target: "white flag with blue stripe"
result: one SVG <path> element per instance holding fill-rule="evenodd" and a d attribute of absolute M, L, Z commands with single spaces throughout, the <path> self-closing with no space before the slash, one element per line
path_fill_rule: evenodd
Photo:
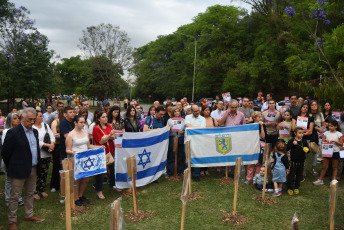
<path fill-rule="evenodd" d="M 190 141 L 191 163 L 192 167 L 228 166 L 235 165 L 236 159 L 237 157 L 241 157 L 244 165 L 257 163 L 259 158 L 260 150 L 259 125 L 260 124 L 257 123 L 251 124 L 227 127 L 186 129 L 186 137 L 185 141 Z"/>
<path fill-rule="evenodd" d="M 76 180 L 87 177 L 107 172 L 106 165 L 106 161 L 105 152 L 104 148 L 96 148 L 98 149 L 93 149 L 77 153 L 75 156 L 74 163 L 74 176 L 75 180 Z"/>
<path fill-rule="evenodd" d="M 152 131 L 135 133 L 127 132 L 123 133 L 122 148 L 116 148 L 115 161 L 116 187 L 120 189 L 128 188 L 132 187 L 131 178 L 128 178 L 127 169 L 127 158 L 135 155 L 137 172 L 136 179 L 136 186 L 138 187 L 146 185 L 158 179 L 162 175 L 164 174 L 167 161 L 167 155 L 169 139 L 170 126 L 163 127 L 165 128 Z"/>

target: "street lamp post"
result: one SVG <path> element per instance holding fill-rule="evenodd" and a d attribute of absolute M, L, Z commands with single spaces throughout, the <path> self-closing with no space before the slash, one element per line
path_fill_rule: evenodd
<path fill-rule="evenodd" d="M 194 50 L 194 65 L 193 80 L 192 95 L 192 100 L 194 103 L 194 99 L 195 83 L 196 68 L 196 64 L 197 50 L 197 43 L 196 36 L 189 35 L 181 33 L 175 32 L 175 34 L 178 34 L 193 38 L 194 38 L 195 45 L 193 46 L 195 47 Z"/>

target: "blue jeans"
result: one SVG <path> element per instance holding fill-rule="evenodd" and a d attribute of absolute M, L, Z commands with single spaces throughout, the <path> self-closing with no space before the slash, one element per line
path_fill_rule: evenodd
<path fill-rule="evenodd" d="M 115 186 L 115 163 L 108 165 L 110 174 L 109 182 L 109 184 L 112 189 L 114 185 Z M 98 192 L 102 191 L 103 182 L 104 174 L 99 174 L 97 175 L 96 176 L 96 180 L 94 186 L 96 191 Z"/>
<path fill-rule="evenodd" d="M 172 176 L 174 174 L 175 160 L 175 154 L 173 150 L 174 146 L 174 137 L 171 137 L 170 135 L 169 142 L 168 152 L 167 159 L 167 174 L 168 176 Z M 184 148 L 184 144 L 179 142 L 177 152 L 178 150 L 177 157 L 177 172 L 178 174 L 182 174 L 183 172 L 183 160 Z"/>

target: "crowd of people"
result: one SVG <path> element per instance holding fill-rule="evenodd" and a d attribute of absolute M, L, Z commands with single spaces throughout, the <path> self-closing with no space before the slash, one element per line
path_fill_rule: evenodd
<path fill-rule="evenodd" d="M 21 109 L 14 108 L 4 117 L 0 111 L 1 154 L 3 162 L 0 166 L 0 172 L 6 172 L 5 193 L 5 202 L 8 209 L 8 219 L 11 229 L 17 229 L 17 210 L 19 205 L 25 205 L 25 220 L 39 222 L 45 220 L 33 213 L 33 202 L 49 196 L 47 192 L 47 182 L 49 167 L 52 162 L 52 171 L 50 183 L 50 192 L 60 191 L 60 179 L 61 161 L 65 158 L 73 158 L 76 153 L 95 148 L 103 147 L 106 154 L 116 155 L 115 143 L 116 131 L 133 132 L 146 132 L 169 126 L 171 127 L 167 157 L 166 178 L 173 176 L 175 164 L 174 141 L 178 140 L 177 149 L 177 174 L 182 175 L 185 168 L 185 151 L 184 136 L 186 128 L 209 128 L 235 126 L 253 123 L 259 123 L 259 132 L 262 150 L 266 142 L 271 144 L 271 153 L 268 169 L 262 166 L 263 161 L 262 152 L 256 164 L 247 165 L 246 170 L 245 184 L 253 184 L 260 191 L 263 187 L 265 170 L 271 170 L 272 174 L 271 182 L 266 185 L 267 192 L 274 192 L 274 196 L 280 196 L 284 184 L 290 196 L 299 195 L 301 182 L 305 180 L 308 154 L 312 164 L 311 174 L 319 178 L 312 184 L 321 186 L 327 173 L 334 179 L 340 180 L 343 170 L 343 161 L 339 153 L 343 148 L 343 136 L 340 131 L 344 126 L 343 112 L 340 123 L 332 117 L 331 102 L 324 103 L 320 112 L 320 106 L 316 100 L 304 100 L 292 94 L 285 105 L 278 105 L 272 93 L 268 93 L 265 102 L 259 94 L 256 101 L 243 96 L 242 102 L 235 100 L 221 100 L 218 95 L 210 107 L 205 103 L 199 104 L 189 101 L 184 97 L 173 106 L 171 97 L 167 97 L 165 106 L 161 106 L 159 101 L 155 101 L 146 113 L 137 101 L 124 100 L 125 111 L 121 113 L 120 105 L 110 106 L 110 102 L 106 100 L 92 114 L 87 100 L 82 100 L 80 106 L 71 107 L 58 101 L 55 112 L 50 104 L 43 109 L 38 104 L 33 108 L 23 99 Z M 95 176 L 93 185 L 97 197 L 102 200 L 106 199 L 102 191 L 104 182 L 115 192 L 121 191 L 116 187 L 115 164 L 108 164 L 108 173 Z M 74 203 L 78 206 L 86 206 L 91 201 L 83 195 L 91 178 L 84 178 L 77 181 L 77 192 L 78 198 Z M 333 153 L 331 157 L 321 157 L 321 148 L 319 148 L 321 137 L 324 142 L 333 143 Z M 208 168 L 193 168 L 192 177 L 198 183 L 201 177 L 210 175 Z M 323 162 L 321 173 L 317 172 L 316 166 L 319 161 Z M 224 167 L 218 167 L 216 170 L 220 177 L 224 172 Z M 23 187 L 25 192 L 22 197 Z"/>

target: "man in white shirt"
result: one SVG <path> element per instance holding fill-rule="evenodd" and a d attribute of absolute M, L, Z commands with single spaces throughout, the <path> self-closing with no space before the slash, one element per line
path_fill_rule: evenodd
<path fill-rule="evenodd" d="M 204 117 L 200 115 L 200 107 L 199 107 L 196 105 L 192 105 L 191 108 L 192 114 L 186 116 L 185 121 L 185 127 L 188 128 L 205 128 L 206 126 L 206 121 Z M 192 174 L 195 181 L 198 182 L 200 181 L 200 168 L 194 168 L 193 174 Z"/>
<path fill-rule="evenodd" d="M 217 120 L 219 120 L 220 119 L 222 114 L 223 114 L 224 110 L 223 111 L 224 105 L 223 101 L 219 100 L 217 102 L 217 109 L 211 112 L 211 117 Z"/>

